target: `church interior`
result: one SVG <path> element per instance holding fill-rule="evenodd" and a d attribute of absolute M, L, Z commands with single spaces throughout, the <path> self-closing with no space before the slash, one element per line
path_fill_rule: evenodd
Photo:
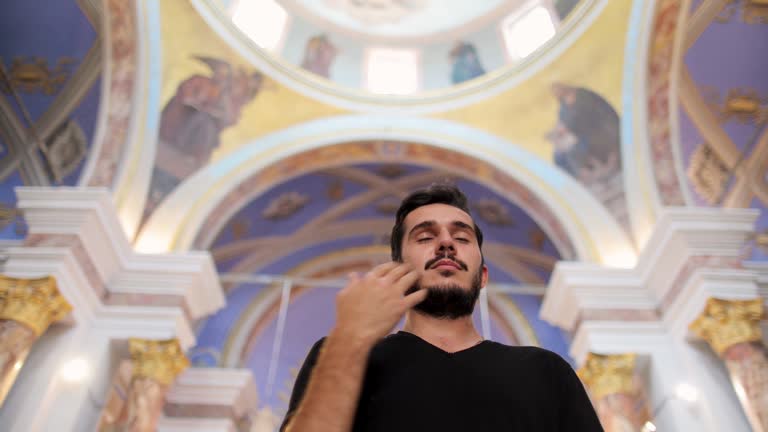
<path fill-rule="evenodd" d="M 540 346 L 563 356 L 578 373 L 607 432 L 768 432 L 768 357 L 764 333 L 768 278 L 768 29 L 768 1 L 759 0 L 9 0 L 0 8 L 0 431 L 275 432 L 283 419 L 298 370 L 311 346 L 334 326 L 336 296 L 351 272 L 363 272 L 390 260 L 390 232 L 399 202 L 412 191 L 437 183 L 457 184 L 467 195 L 474 219 L 485 232 L 484 256 L 490 276 L 472 316 L 483 337 L 506 344 Z"/>

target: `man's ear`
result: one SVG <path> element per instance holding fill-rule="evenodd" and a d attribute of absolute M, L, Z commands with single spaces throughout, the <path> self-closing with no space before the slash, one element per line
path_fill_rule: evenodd
<path fill-rule="evenodd" d="M 482 271 L 481 278 L 481 285 L 484 289 L 486 285 L 488 280 L 488 276 L 489 272 L 488 273 L 488 268 L 484 263 L 482 266 L 481 273 Z"/>

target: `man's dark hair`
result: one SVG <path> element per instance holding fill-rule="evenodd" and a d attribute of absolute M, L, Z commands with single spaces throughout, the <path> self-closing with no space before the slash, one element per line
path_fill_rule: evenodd
<path fill-rule="evenodd" d="M 471 216 L 466 197 L 456 186 L 448 184 L 434 184 L 425 189 L 415 191 L 403 200 L 397 211 L 395 224 L 392 229 L 390 241 L 391 243 L 391 256 L 393 261 L 398 262 L 402 262 L 402 242 L 405 231 L 404 220 L 411 211 L 423 206 L 433 204 L 443 204 L 455 207 L 465 212 Z M 478 244 L 482 254 L 483 233 L 473 220 L 473 225 Z"/>

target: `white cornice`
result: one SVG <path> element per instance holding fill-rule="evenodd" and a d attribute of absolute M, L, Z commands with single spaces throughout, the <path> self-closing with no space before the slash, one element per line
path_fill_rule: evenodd
<path fill-rule="evenodd" d="M 257 406 L 257 392 L 252 372 L 247 369 L 207 368 L 189 368 L 179 375 L 166 396 L 166 403 L 185 405 L 205 406 L 210 405 L 231 407 L 236 418 L 238 418 Z"/>
<path fill-rule="evenodd" d="M 93 289 L 82 287 L 89 287 L 90 283 L 82 267 L 70 249 L 61 247 L 42 247 L 36 248 L 20 247 L 7 250 L 10 258 L 3 268 L 3 273 L 12 277 L 32 278 L 50 275 L 54 277 L 61 293 L 73 307 L 72 317 L 63 323 L 91 324 L 99 331 L 104 332 L 114 339 L 125 339 L 132 337 L 155 339 L 179 338 L 181 345 L 187 349 L 195 344 L 195 337 L 184 311 L 177 307 L 133 306 L 114 306 L 104 305 Z"/>
<path fill-rule="evenodd" d="M 675 299 L 665 299 L 672 289 L 677 276 L 694 256 L 712 256 L 739 259 L 743 246 L 753 231 L 753 224 L 760 212 L 751 209 L 674 208 L 665 210 L 640 256 L 636 267 L 631 269 L 615 269 L 589 263 L 563 262 L 556 264 L 540 314 L 545 320 L 568 330 L 574 330 L 584 309 L 618 309 L 655 310 L 661 307 L 663 301 L 674 303 Z M 755 272 L 734 272 L 742 276 L 756 278 Z"/>
<path fill-rule="evenodd" d="M 604 322 L 586 322 L 580 326 L 571 343 L 570 352 L 577 364 L 582 364 L 588 353 L 593 352 L 604 354 L 620 354 L 625 353 L 648 354 L 663 348 L 670 340 L 664 327 L 660 322 L 638 322 L 616 321 L 606 321 Z"/>
<path fill-rule="evenodd" d="M 156 432 L 237 432 L 236 426 L 232 420 L 228 419 L 192 418 L 184 418 L 162 417 L 158 420 Z"/>
<path fill-rule="evenodd" d="M 103 188 L 23 188 L 17 188 L 18 207 L 23 210 L 31 236 L 42 236 L 42 242 L 38 245 L 12 247 L 7 250 L 9 258 L 4 267 L 5 274 L 18 277 L 55 276 L 63 296 L 73 305 L 73 319 L 78 323 L 92 321 L 95 328 L 115 339 L 138 337 L 150 339 L 178 338 L 185 349 L 194 346 L 195 338 L 189 321 L 206 315 L 223 306 L 224 298 L 211 257 L 207 252 L 185 252 L 169 254 L 148 255 L 135 253 L 123 232 L 108 190 Z M 178 296 L 183 298 L 190 316 L 182 308 L 145 305 L 107 305 L 103 303 L 103 295 L 119 294 Z M 76 250 L 80 245 L 86 256 L 79 255 Z"/>
<path fill-rule="evenodd" d="M 88 287 L 90 283 L 82 267 L 70 249 L 57 247 L 40 247 L 36 248 L 14 247 L 6 251 L 8 259 L 4 264 L 2 270 L 4 274 L 11 277 L 30 278 L 53 276 L 57 282 L 60 293 L 64 296 L 73 308 L 69 320 L 79 323 L 93 320 L 102 304 L 94 289 L 81 289 L 81 287 Z"/>
<path fill-rule="evenodd" d="M 101 306 L 94 322 L 95 329 L 106 334 L 112 339 L 127 339 L 132 337 L 148 339 L 166 339 L 177 338 L 184 351 L 194 346 L 196 342 L 194 334 L 189 322 L 180 308 L 174 307 L 139 306 Z"/>
<path fill-rule="evenodd" d="M 688 327 L 704 309 L 707 301 L 710 297 L 737 300 L 747 300 L 759 297 L 761 293 L 757 281 L 758 277 L 755 271 L 747 269 L 721 269 L 703 268 L 693 272 L 686 281 L 680 292 L 669 306 L 663 318 L 665 324 L 673 334 L 683 337 L 691 337 Z"/>
<path fill-rule="evenodd" d="M 120 294 L 182 296 L 192 319 L 200 318 L 214 312 L 223 306 L 225 301 L 213 261 L 208 252 L 200 251 L 178 252 L 162 254 L 139 254 L 134 252 L 122 229 L 108 190 L 103 188 L 34 188 L 22 187 L 16 189 L 19 198 L 18 205 L 24 212 L 31 235 L 54 236 L 60 235 L 77 237 L 82 245 L 99 279 L 109 293 Z M 39 252 L 30 251 L 21 254 L 30 257 Z M 42 249 L 34 247 L 25 249 Z"/>

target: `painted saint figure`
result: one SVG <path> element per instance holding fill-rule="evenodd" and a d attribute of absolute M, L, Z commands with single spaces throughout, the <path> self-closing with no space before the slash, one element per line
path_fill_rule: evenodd
<path fill-rule="evenodd" d="M 338 52 L 337 48 L 331 43 L 325 35 L 317 35 L 308 40 L 305 49 L 304 58 L 301 65 L 304 69 L 326 78 L 330 78 L 330 68 Z"/>
<path fill-rule="evenodd" d="M 620 135 L 620 118 L 617 112 L 602 96 L 588 89 L 555 82 L 551 88 L 559 103 L 557 124 L 546 136 L 554 145 L 554 163 L 572 176 L 589 189 L 592 193 L 616 218 L 619 223 L 627 228 L 629 223 L 623 186 Z"/>
<path fill-rule="evenodd" d="M 619 115 L 603 97 L 592 91 L 585 88 L 571 86 L 560 83 L 553 83 L 552 90 L 559 102 L 558 122 L 555 128 L 548 136 L 555 146 L 555 163 L 576 178 L 585 183 L 590 183 L 621 170 L 620 147 Z"/>
<path fill-rule="evenodd" d="M 213 151 L 219 146 L 221 131 L 237 124 L 244 106 L 255 98 L 262 87 L 263 77 L 261 72 L 234 68 L 225 60 L 197 55 L 196 59 L 206 64 L 211 69 L 211 75 L 193 75 L 180 83 L 174 95 L 165 106 L 161 115 L 156 159 L 147 202 L 145 206 L 145 217 L 184 179 L 208 163 Z"/>
<path fill-rule="evenodd" d="M 479 60 L 476 48 L 473 44 L 461 41 L 458 41 L 450 52 L 450 57 L 453 62 L 451 80 L 453 84 L 458 84 L 485 74 L 485 70 Z"/>

